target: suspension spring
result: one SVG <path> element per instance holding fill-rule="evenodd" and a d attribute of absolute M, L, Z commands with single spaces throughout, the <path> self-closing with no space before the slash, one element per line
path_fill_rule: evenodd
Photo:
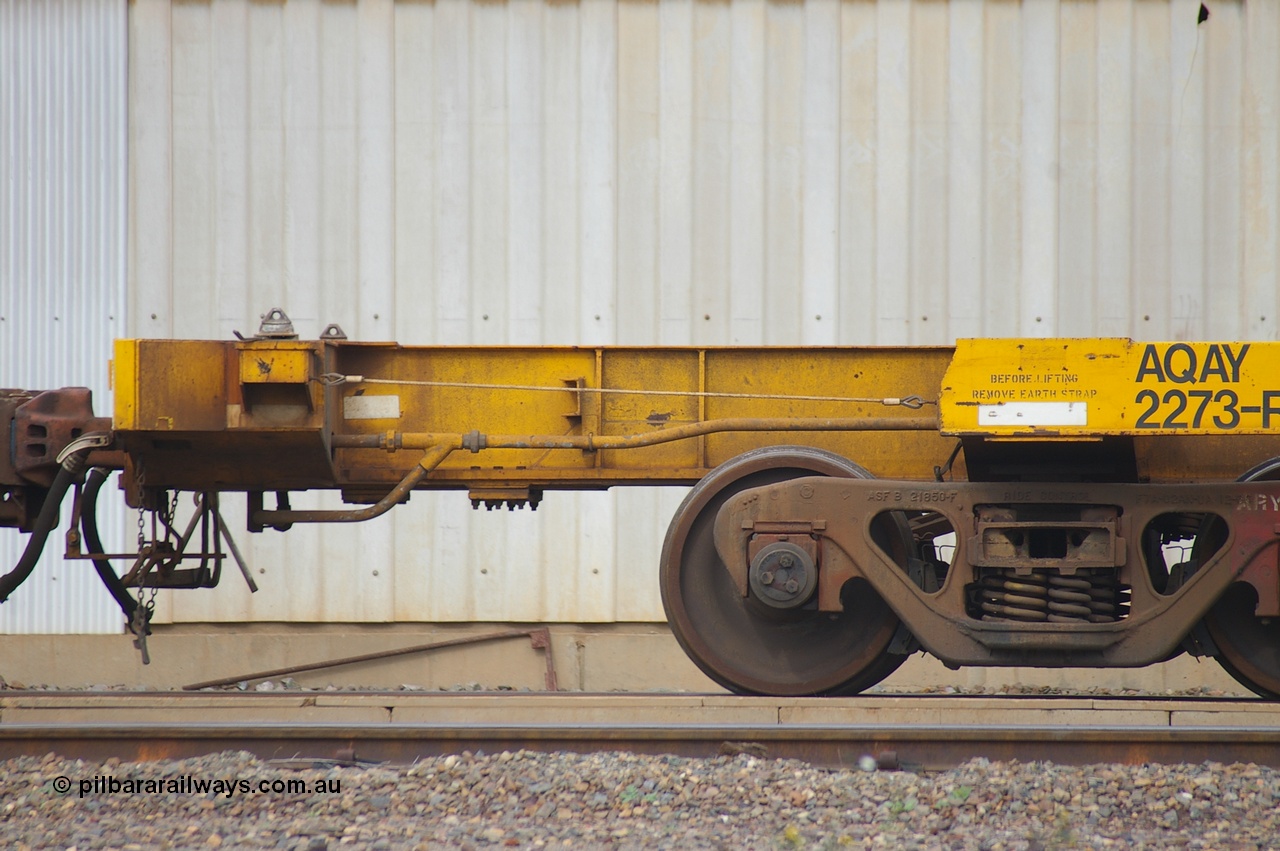
<path fill-rule="evenodd" d="M 983 619 L 1068 623 L 1101 623 L 1114 622 L 1127 616 L 1129 588 L 1120 584 L 1115 570 L 1079 571 L 1069 577 L 1055 570 L 1037 570 L 1028 575 L 1018 575 L 1014 570 L 999 570 L 984 575 L 979 583 L 980 607 Z"/>

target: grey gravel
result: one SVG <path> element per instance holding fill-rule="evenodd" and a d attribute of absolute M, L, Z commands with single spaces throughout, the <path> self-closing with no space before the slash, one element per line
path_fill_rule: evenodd
<path fill-rule="evenodd" d="M 1252 849 L 1278 847 L 1280 771 L 1248 764 L 1068 766 L 975 760 L 945 772 L 921 774 L 902 771 L 828 770 L 802 763 L 744 755 L 699 759 L 614 753 L 582 755 L 521 752 L 437 757 L 404 767 L 272 763 L 235 751 L 188 760 L 139 763 L 70 761 L 51 755 L 0 761 L 0 847 L 11 849 L 306 849 L 563 848 L 779 849 L 904 848 L 995 849 L 1130 848 Z M 107 791 L 107 778 L 153 784 L 151 791 Z M 233 791 L 186 791 L 182 783 L 232 781 Z M 270 783 L 304 781 L 308 791 L 272 791 Z M 97 778 L 101 787 L 81 795 L 79 783 Z M 72 781 L 67 795 L 56 791 L 60 776 Z"/>

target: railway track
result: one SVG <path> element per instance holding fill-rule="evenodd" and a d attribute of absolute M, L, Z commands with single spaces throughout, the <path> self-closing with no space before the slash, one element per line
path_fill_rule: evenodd
<path fill-rule="evenodd" d="M 0 693 L 0 758 L 53 753 L 70 758 L 144 760 L 179 758 L 240 749 L 265 759 L 350 763 L 374 762 L 409 763 L 419 758 L 466 751 L 624 751 L 701 757 L 744 752 L 768 758 L 796 758 L 829 767 L 855 766 L 869 757 L 882 767 L 942 770 L 978 756 L 994 760 L 1051 761 L 1064 764 L 1245 762 L 1280 767 L 1280 705 L 1254 700 L 1187 698 L 892 696 L 814 699 L 751 698 L 721 695 L 616 695 L 519 693 L 311 692 L 11 692 Z"/>

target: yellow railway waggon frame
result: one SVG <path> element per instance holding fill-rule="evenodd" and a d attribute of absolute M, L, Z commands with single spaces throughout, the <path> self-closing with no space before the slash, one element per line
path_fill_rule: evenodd
<path fill-rule="evenodd" d="M 68 556 L 91 560 L 142 640 L 149 615 L 131 589 L 208 587 L 217 583 L 224 561 L 242 562 L 217 501 L 222 492 L 248 493 L 250 531 L 285 530 L 298 523 L 364 521 L 392 509 L 416 489 L 462 489 L 478 508 L 536 506 L 548 491 L 639 485 L 693 485 L 670 525 L 658 568 L 664 607 L 677 640 L 703 672 L 732 691 L 773 695 L 848 694 L 873 686 L 919 649 L 951 665 L 1134 667 L 1186 652 L 1214 657 L 1238 680 L 1265 697 L 1280 698 L 1280 344 L 1260 342 L 1134 342 L 1123 339 L 963 339 L 952 348 L 836 348 L 417 347 L 348 341 L 334 325 L 313 341 L 298 340 L 282 311 L 272 310 L 257 337 L 232 341 L 119 340 L 112 360 L 116 406 L 111 418 L 95 416 L 87 389 L 0 392 L 0 523 L 32 533 L 23 557 L 0 580 L 1 602 L 32 573 L 66 494 L 75 494 Z M 153 534 L 132 554 L 103 553 L 94 518 L 99 489 L 118 470 L 128 504 L 151 514 Z M 294 510 L 289 492 L 339 489 L 350 509 Z M 176 493 L 196 493 L 200 507 L 184 528 L 173 514 Z"/>

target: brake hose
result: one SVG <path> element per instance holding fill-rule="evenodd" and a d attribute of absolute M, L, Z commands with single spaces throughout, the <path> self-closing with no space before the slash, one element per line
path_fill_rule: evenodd
<path fill-rule="evenodd" d="M 20 559 L 12 570 L 0 578 L 0 603 L 5 602 L 13 592 L 30 576 L 42 553 L 49 534 L 59 522 L 61 504 L 66 493 L 82 473 L 87 455 L 92 450 L 107 445 L 110 441 L 110 434 L 95 433 L 84 435 L 71 442 L 59 456 L 60 468 L 46 496 L 31 533 L 31 537 Z"/>
<path fill-rule="evenodd" d="M 97 524 L 96 509 L 96 500 L 100 489 L 110 475 L 110 471 L 102 468 L 94 468 L 89 474 L 83 493 L 83 509 L 81 519 L 82 534 L 90 554 L 103 552 Z M 123 612 L 128 622 L 132 622 L 138 603 L 131 595 L 105 556 L 94 556 L 93 561 L 96 572 Z"/>

